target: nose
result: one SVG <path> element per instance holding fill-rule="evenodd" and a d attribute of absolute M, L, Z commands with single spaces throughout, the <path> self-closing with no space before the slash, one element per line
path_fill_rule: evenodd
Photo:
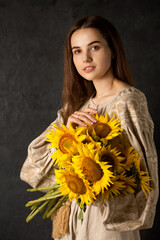
<path fill-rule="evenodd" d="M 92 61 L 92 57 L 89 51 L 85 51 L 87 52 L 84 52 L 83 56 L 83 60 L 84 64 L 86 62 L 91 62 Z"/>

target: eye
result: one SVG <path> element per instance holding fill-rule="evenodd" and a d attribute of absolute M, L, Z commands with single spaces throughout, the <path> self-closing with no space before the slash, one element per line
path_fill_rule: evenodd
<path fill-rule="evenodd" d="M 80 52 L 80 50 L 76 50 L 72 53 L 77 54 L 81 53 Z"/>
<path fill-rule="evenodd" d="M 92 49 L 95 50 L 99 50 L 100 47 L 96 45 L 97 46 L 93 46 Z"/>

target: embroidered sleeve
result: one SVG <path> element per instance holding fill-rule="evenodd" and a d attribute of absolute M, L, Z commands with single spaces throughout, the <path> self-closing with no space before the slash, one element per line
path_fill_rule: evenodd
<path fill-rule="evenodd" d="M 141 91 L 135 92 L 130 91 L 127 95 L 122 96 L 114 105 L 111 112 L 111 115 L 115 114 L 121 120 L 122 126 L 129 138 L 130 142 L 134 148 L 138 150 L 141 155 L 142 153 L 142 160 L 141 164 L 143 168 L 147 171 L 153 180 L 152 185 L 153 188 L 147 198 L 145 196 L 143 192 L 141 191 L 135 195 L 131 194 L 124 196 L 120 196 L 106 203 L 109 210 L 105 210 L 103 204 L 101 209 L 104 219 L 104 224 L 107 230 L 116 230 L 123 231 L 130 230 L 151 228 L 153 224 L 158 196 L 158 176 L 157 155 L 153 137 L 154 124 L 148 111 L 147 101 L 145 96 Z"/>

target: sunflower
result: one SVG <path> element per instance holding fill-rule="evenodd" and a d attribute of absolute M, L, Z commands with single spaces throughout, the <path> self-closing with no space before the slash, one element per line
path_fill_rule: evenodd
<path fill-rule="evenodd" d="M 88 125 L 87 127 L 80 127 L 76 129 L 76 137 L 79 143 L 80 142 L 84 144 L 88 144 L 91 143 L 95 144 L 98 142 L 95 142 L 87 133 L 88 129 Z"/>
<path fill-rule="evenodd" d="M 106 188 L 112 183 L 111 178 L 112 176 L 113 178 L 113 173 L 108 169 L 112 167 L 112 166 L 105 162 L 100 162 L 100 160 L 99 151 L 96 151 L 96 149 L 91 148 L 89 144 L 80 144 L 79 143 L 78 148 L 79 155 L 73 157 L 72 159 L 73 163 L 72 165 L 76 172 L 80 175 L 85 179 L 86 179 L 92 188 L 93 191 L 97 194 L 98 194 Z"/>
<path fill-rule="evenodd" d="M 110 171 L 111 171 L 115 173 L 119 173 L 123 171 L 124 164 L 123 166 L 122 162 L 124 161 L 124 157 L 121 156 L 121 152 L 120 152 L 115 148 L 113 148 L 112 150 L 111 145 L 110 145 L 106 147 L 102 147 L 99 153 L 100 153 L 100 160 L 101 162 L 105 162 L 109 164 L 110 166 L 111 164 Z"/>
<path fill-rule="evenodd" d="M 128 143 L 127 142 L 122 144 L 121 143 L 117 144 L 117 148 L 120 152 L 120 156 L 123 157 L 123 161 L 121 162 L 125 167 L 125 169 L 129 170 L 133 165 L 134 164 L 138 167 L 136 168 L 140 168 L 141 155 L 139 155 L 138 151 L 132 146 Z"/>
<path fill-rule="evenodd" d="M 63 128 L 61 128 L 57 126 L 53 123 L 53 125 L 56 131 L 52 130 L 47 130 L 51 133 L 50 134 L 46 134 L 47 139 L 45 139 L 46 141 L 51 142 L 51 143 L 50 147 L 58 149 L 50 156 L 55 160 L 55 163 L 59 163 L 69 160 L 71 156 L 70 156 L 71 154 L 70 149 L 73 148 L 73 142 L 77 143 L 77 140 L 75 136 L 75 129 L 70 125 L 69 130 L 65 125 L 61 124 Z M 60 165 L 62 165 L 61 163 Z"/>
<path fill-rule="evenodd" d="M 67 148 L 68 153 L 66 154 L 61 154 L 60 156 L 60 151 L 58 150 L 55 151 L 51 156 L 52 159 L 54 159 L 54 165 L 56 165 L 61 168 L 70 168 L 71 166 L 72 160 L 72 156 L 78 154 L 77 146 L 73 141 L 73 145 L 68 149 Z"/>
<path fill-rule="evenodd" d="M 128 176 L 132 176 L 134 178 L 136 186 L 137 186 L 136 189 L 138 192 L 141 188 L 147 198 L 147 194 L 146 192 L 150 193 L 151 188 L 152 189 L 149 184 L 149 181 L 153 180 L 148 175 L 148 173 L 140 170 L 140 163 L 136 165 L 138 165 L 138 166 L 137 168 L 135 164 L 133 164 L 133 166 L 130 170 L 126 171 L 126 175 Z"/>
<path fill-rule="evenodd" d="M 121 131 L 121 134 L 114 138 L 110 140 L 110 144 L 114 147 L 118 146 L 120 143 L 123 147 L 123 145 L 128 144 L 129 144 L 131 147 L 130 142 L 126 133 L 124 129 L 122 133 Z"/>
<path fill-rule="evenodd" d="M 139 154 L 138 151 L 131 146 L 127 145 L 127 148 L 124 144 L 125 149 L 124 154 L 126 155 L 126 159 L 124 163 L 125 164 L 126 174 L 133 177 L 137 186 L 137 190 L 143 189 L 142 190 L 147 198 L 147 192 L 149 193 L 152 188 L 150 187 L 149 182 L 149 181 L 153 180 L 148 176 L 147 172 L 141 171 L 141 161 L 142 155 Z"/>
<path fill-rule="evenodd" d="M 87 137 L 86 135 L 87 127 L 85 127 L 79 126 L 81 127 L 77 127 L 76 130 L 76 134 L 75 135 L 78 141 L 78 142 L 89 143 L 92 141 L 88 138 Z"/>
<path fill-rule="evenodd" d="M 98 114 L 94 115 L 92 113 L 92 115 L 97 121 L 97 122 L 91 125 L 88 125 L 88 127 L 81 127 L 81 129 L 79 129 L 79 134 L 85 134 L 87 139 L 91 141 L 100 141 L 105 145 L 107 144 L 108 140 L 112 139 L 120 134 L 123 130 L 120 126 L 120 122 L 118 118 L 114 119 L 115 118 L 115 114 L 109 122 L 108 115 L 107 113 L 104 117 L 102 114 L 99 117 Z"/>
<path fill-rule="evenodd" d="M 113 197 L 121 194 L 121 191 L 125 189 L 125 185 L 124 181 L 121 181 L 119 177 L 120 176 L 116 176 L 116 177 L 112 179 L 112 184 L 107 188 L 109 189 L 106 189 L 102 195 L 102 198 L 104 201 L 109 200 L 110 197 L 115 198 Z"/>
<path fill-rule="evenodd" d="M 134 165 L 138 170 L 140 173 L 140 169 L 141 163 L 142 155 L 139 155 L 138 151 L 134 149 L 133 155 L 132 159 L 133 157 L 133 161 Z"/>
<path fill-rule="evenodd" d="M 147 199 L 147 191 L 149 194 L 151 189 L 152 191 L 152 189 L 149 184 L 149 181 L 153 180 L 151 179 L 152 178 L 148 176 L 146 172 L 140 171 L 140 187 L 144 193 Z"/>
<path fill-rule="evenodd" d="M 135 193 L 135 188 L 136 190 L 137 184 L 135 182 L 135 178 L 134 180 L 133 176 L 129 176 L 128 178 L 125 174 L 125 172 L 124 172 L 119 176 L 119 180 L 123 182 L 124 182 L 124 184 L 125 188 L 121 190 L 121 193 L 127 195 L 129 193 Z"/>
<path fill-rule="evenodd" d="M 79 196 L 81 200 L 81 205 L 85 204 L 90 205 L 90 203 L 93 203 L 95 197 L 89 186 L 88 182 L 84 179 L 81 178 L 78 174 L 73 171 L 71 171 L 62 169 L 60 170 L 55 170 L 56 178 L 57 178 L 56 182 L 60 184 L 61 186 L 59 189 L 59 191 L 63 194 L 61 195 L 66 195 L 68 194 L 70 202 L 72 199 L 76 198 L 78 204 L 78 200 Z"/>

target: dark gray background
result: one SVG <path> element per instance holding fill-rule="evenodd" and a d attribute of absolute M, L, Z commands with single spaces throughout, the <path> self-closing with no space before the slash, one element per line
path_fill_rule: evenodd
<path fill-rule="evenodd" d="M 137 87 L 144 92 L 148 100 L 148 104 L 149 110 L 155 124 L 155 141 L 159 155 L 159 149 L 160 133 L 158 124 L 160 121 L 159 103 L 160 105 L 160 74 L 159 70 L 160 50 L 160 21 L 159 17 L 160 7 L 159 1 L 110 0 L 69 0 L 12 0 L 8 1 L 2 0 L 0 3 L 0 123 L 0 174 L 1 178 L 0 223 L 0 239 L 7 240 L 47 240 L 51 239 L 51 220 L 42 220 L 41 216 L 37 217 L 29 223 L 25 223 L 25 219 L 30 210 L 25 208 L 25 203 L 37 196 L 26 192 L 28 185 L 20 181 L 19 176 L 20 170 L 27 154 L 27 146 L 38 135 L 55 119 L 57 111 L 60 107 L 60 99 L 62 86 L 63 72 L 63 45 L 65 37 L 70 28 L 76 19 L 88 15 L 94 14 L 103 16 L 110 20 L 116 27 L 120 33 L 129 64 L 131 70 Z M 159 208 L 158 206 L 154 225 L 151 230 L 146 230 L 141 232 L 142 240 L 159 239 L 158 233 L 160 221 L 158 216 Z"/>

